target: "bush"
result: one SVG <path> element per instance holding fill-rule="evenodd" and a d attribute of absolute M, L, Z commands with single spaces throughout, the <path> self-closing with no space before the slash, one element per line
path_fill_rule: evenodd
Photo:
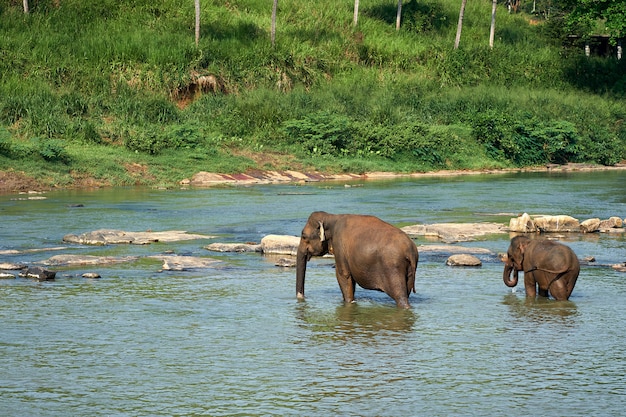
<path fill-rule="evenodd" d="M 591 131 L 581 141 L 581 157 L 586 160 L 609 166 L 615 165 L 626 158 L 626 138 L 621 139 L 616 135 L 611 133 L 605 129 L 597 128 L 591 128 Z"/>
<path fill-rule="evenodd" d="M 145 153 L 153 155 L 157 154 L 167 147 L 168 143 L 163 136 L 156 133 L 154 129 L 139 129 L 141 130 L 126 131 L 122 133 L 124 144 L 125 147 L 131 151 Z"/>
<path fill-rule="evenodd" d="M 50 162 L 60 162 L 65 164 L 70 162 L 70 157 L 64 146 L 63 142 L 61 140 L 53 139 L 35 139 L 36 148 L 43 159 Z"/>
<path fill-rule="evenodd" d="M 321 112 L 298 120 L 291 120 L 284 123 L 284 128 L 289 140 L 291 144 L 297 145 L 303 149 L 306 155 L 316 155 L 339 156 L 346 151 L 345 150 L 349 143 L 353 132 L 348 118 L 340 115 L 325 112 Z"/>

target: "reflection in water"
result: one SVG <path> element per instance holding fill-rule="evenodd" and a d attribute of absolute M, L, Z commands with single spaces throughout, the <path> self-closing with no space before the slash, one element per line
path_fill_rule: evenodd
<path fill-rule="evenodd" d="M 357 303 L 345 303 L 336 307 L 334 311 L 324 310 L 325 311 L 316 310 L 305 303 L 297 303 L 297 315 L 303 326 L 313 331 L 315 337 L 324 339 L 360 341 L 366 343 L 372 343 L 375 337 L 401 335 L 413 329 L 417 319 L 417 315 L 413 309 L 400 309 L 393 305 L 361 305 Z"/>
<path fill-rule="evenodd" d="M 571 318 L 577 316 L 577 309 L 576 304 L 571 301 L 556 301 L 548 298 L 540 297 L 535 298 L 527 297 L 521 298 L 514 294 L 510 293 L 504 297 L 503 304 L 508 306 L 512 314 L 516 318 L 526 319 L 538 323 L 544 323 L 549 322 L 569 325 L 573 324 Z"/>

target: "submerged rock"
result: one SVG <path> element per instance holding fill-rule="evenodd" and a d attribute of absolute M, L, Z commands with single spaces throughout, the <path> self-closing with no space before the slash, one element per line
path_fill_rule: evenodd
<path fill-rule="evenodd" d="M 163 262 L 162 270 L 171 271 L 182 271 L 192 269 L 199 269 L 213 267 L 222 262 L 216 259 L 190 256 L 168 255 L 153 255 L 148 258 L 158 259 Z"/>
<path fill-rule="evenodd" d="M 276 266 L 287 268 L 296 267 L 296 263 L 297 263 L 295 259 L 283 258 L 279 258 L 275 263 Z"/>
<path fill-rule="evenodd" d="M 106 229 L 95 230 L 78 235 L 70 234 L 63 236 L 63 241 L 73 243 L 88 245 L 99 245 L 101 246 L 111 244 L 134 244 L 141 245 L 159 242 L 171 242 L 189 240 L 213 238 L 213 236 L 186 233 L 186 231 L 169 231 L 155 232 L 151 231 L 139 232 L 130 232 L 118 230 Z"/>
<path fill-rule="evenodd" d="M 55 279 L 56 273 L 55 271 L 51 271 L 37 266 L 32 267 L 28 267 L 23 269 L 18 275 L 22 277 L 35 279 L 40 281 L 53 280 Z"/>
<path fill-rule="evenodd" d="M 106 256 L 80 255 L 64 255 L 56 255 L 42 262 L 47 265 L 103 265 L 127 262 L 135 261 L 139 258 L 135 256 L 118 257 Z"/>
<path fill-rule="evenodd" d="M 262 250 L 260 244 L 248 243 L 212 243 L 204 247 L 204 248 L 210 251 L 219 252 L 236 252 L 240 253 L 247 252 L 261 252 Z"/>

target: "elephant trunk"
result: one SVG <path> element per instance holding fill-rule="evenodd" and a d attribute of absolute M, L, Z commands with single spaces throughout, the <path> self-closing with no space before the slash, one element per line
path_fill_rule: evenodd
<path fill-rule="evenodd" d="M 305 248 L 299 248 L 297 253 L 296 262 L 296 293 L 298 299 L 304 299 L 304 290 L 306 267 L 307 263 L 310 257 L 307 252 Z"/>
<path fill-rule="evenodd" d="M 518 271 L 514 266 L 512 263 L 507 262 L 504 269 L 503 278 L 504 283 L 509 287 L 515 287 L 518 283 Z M 511 281 L 510 278 L 511 272 L 513 272 L 513 278 Z"/>

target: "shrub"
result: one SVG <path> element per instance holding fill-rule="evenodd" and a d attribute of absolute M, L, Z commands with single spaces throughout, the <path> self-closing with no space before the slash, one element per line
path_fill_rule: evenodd
<path fill-rule="evenodd" d="M 67 163 L 70 161 L 70 157 L 64 146 L 63 142 L 61 140 L 53 139 L 35 139 L 34 141 L 36 144 L 37 149 L 42 158 L 50 162 L 56 162 Z"/>
<path fill-rule="evenodd" d="M 309 155 L 322 155 L 339 156 L 344 152 L 352 135 L 352 129 L 348 118 L 340 115 L 325 112 L 321 112 L 298 120 L 290 120 L 284 123 L 284 128 L 289 139 L 290 143 L 299 145 Z"/>
<path fill-rule="evenodd" d="M 162 135 L 157 134 L 154 129 L 139 129 L 141 130 L 127 131 L 123 132 L 122 135 L 125 147 L 132 151 L 146 153 L 153 155 L 157 154 L 162 150 L 167 147 L 168 144 Z"/>
<path fill-rule="evenodd" d="M 626 158 L 626 140 L 620 139 L 618 135 L 611 133 L 605 129 L 592 127 L 590 132 L 581 140 L 581 157 L 585 160 L 594 162 L 609 166 L 615 165 Z"/>

